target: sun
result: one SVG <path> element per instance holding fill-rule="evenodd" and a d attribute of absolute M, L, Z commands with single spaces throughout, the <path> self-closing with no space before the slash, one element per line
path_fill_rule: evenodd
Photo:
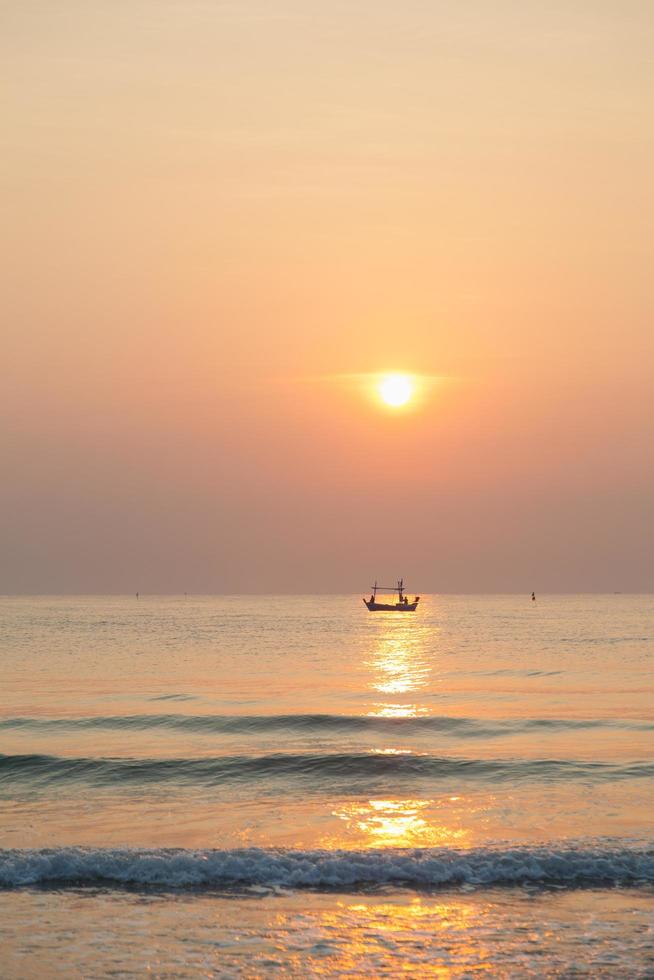
<path fill-rule="evenodd" d="M 378 391 L 383 401 L 388 405 L 392 407 L 400 407 L 408 403 L 412 396 L 414 391 L 414 385 L 412 380 L 409 376 L 401 374 L 391 374 L 383 377 L 380 381 L 378 387 Z"/>

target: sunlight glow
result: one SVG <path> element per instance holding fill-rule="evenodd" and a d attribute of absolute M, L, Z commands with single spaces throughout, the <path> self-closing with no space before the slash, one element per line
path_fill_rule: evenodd
<path fill-rule="evenodd" d="M 373 799 L 366 802 L 347 803 L 333 811 L 334 815 L 345 821 L 349 829 L 363 846 L 371 848 L 393 847 L 464 846 L 470 831 L 459 827 L 451 827 L 434 820 L 439 805 L 437 800 L 427 799 Z"/>
<path fill-rule="evenodd" d="M 376 704 L 374 710 L 369 710 L 368 715 L 374 717 L 407 718 L 412 718 L 426 715 L 429 713 L 427 708 L 418 706 L 414 704 Z"/>
<path fill-rule="evenodd" d="M 388 405 L 392 407 L 400 407 L 404 405 L 411 399 L 414 389 L 414 384 L 412 380 L 409 376 L 400 374 L 392 374 L 386 376 L 380 381 L 378 389 L 380 395 L 383 401 Z"/>
<path fill-rule="evenodd" d="M 420 634 L 411 635 L 405 628 L 401 632 L 394 630 L 381 638 L 377 649 L 367 664 L 374 672 L 369 685 L 375 691 L 389 695 L 399 695 L 415 692 L 426 687 L 431 673 L 431 666 L 419 647 Z"/>

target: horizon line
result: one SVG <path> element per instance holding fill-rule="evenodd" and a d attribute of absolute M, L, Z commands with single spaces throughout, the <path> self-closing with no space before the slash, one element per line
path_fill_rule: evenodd
<path fill-rule="evenodd" d="M 136 592 L 14 592 L 0 593 L 0 599 L 9 598 L 62 598 L 85 597 L 158 597 L 165 598 L 188 597 L 218 598 L 259 597 L 277 597 L 294 598 L 322 596 L 329 597 L 358 596 L 367 590 L 340 592 L 325 591 L 307 592 L 271 592 L 267 591 L 245 592 L 152 592 L 140 590 Z M 568 590 L 557 592 L 545 590 L 536 591 L 539 596 L 582 596 L 586 595 L 609 596 L 622 595 L 637 596 L 654 595 L 654 590 L 649 589 L 644 591 L 618 590 L 609 591 L 601 590 L 578 591 Z M 526 590 L 496 591 L 422 591 L 420 596 L 514 596 L 531 595 L 531 589 Z M 414 592 L 418 591 L 409 589 L 407 594 Z"/>

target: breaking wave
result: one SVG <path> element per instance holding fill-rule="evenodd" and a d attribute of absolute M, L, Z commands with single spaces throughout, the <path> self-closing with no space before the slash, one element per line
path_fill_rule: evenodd
<path fill-rule="evenodd" d="M 639 886 L 654 884 L 654 848 L 544 847 L 480 848 L 469 850 L 423 849 L 401 849 L 348 851 L 259 849 L 213 850 L 167 849 L 100 849 L 66 848 L 0 851 L 0 887 L 7 889 L 38 885 L 55 887 L 105 885 L 167 889 L 209 888 L 220 889 L 273 889 L 352 890 L 386 887 L 422 889 L 457 887 L 532 886 L 574 888 L 578 887 Z"/>

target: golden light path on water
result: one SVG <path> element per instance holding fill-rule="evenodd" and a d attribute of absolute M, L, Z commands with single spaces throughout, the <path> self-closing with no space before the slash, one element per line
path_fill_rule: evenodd
<path fill-rule="evenodd" d="M 455 938 L 457 942 L 456 966 L 473 966 L 476 975 L 490 971 L 494 965 L 491 950 L 479 935 L 487 903 L 472 904 L 465 901 L 427 902 L 418 897 L 406 902 L 360 900 L 356 902 L 338 902 L 332 909 L 323 911 L 315 930 L 318 943 L 322 940 L 330 954 L 326 959 L 316 955 L 312 965 L 312 976 L 358 975 L 362 964 L 370 959 L 385 973 L 393 952 L 401 949 L 404 955 L 402 974 L 409 976 L 453 977 L 462 975 L 450 967 L 451 960 L 447 954 L 437 963 L 423 953 L 443 941 L 449 945 Z M 279 929 L 286 930 L 290 945 L 295 937 L 293 918 L 283 913 L 278 918 Z M 337 935 L 339 939 L 338 948 L 331 945 Z"/>
<path fill-rule="evenodd" d="M 331 812 L 346 824 L 348 841 L 356 846 L 375 848 L 441 846 L 466 846 L 471 833 L 453 816 L 465 808 L 465 802 L 459 794 L 441 797 L 387 797 L 344 803 Z M 376 702 L 368 716 L 403 719 L 429 715 L 430 711 L 427 705 L 419 703 L 419 695 L 433 683 L 435 630 L 426 630 L 414 618 L 398 620 L 396 613 L 382 614 L 374 622 L 379 631 L 373 652 L 365 662 L 370 672 L 369 687 L 373 695 L 388 695 L 401 698 L 400 702 Z M 369 750 L 377 755 L 412 756 L 416 751 L 399 744 Z M 327 846 L 343 847 L 343 841 L 336 836 L 322 842 Z M 431 640 L 428 655 L 425 642 L 427 634 Z M 450 817 L 449 821 L 439 821 L 436 816 Z"/>
<path fill-rule="evenodd" d="M 348 803 L 332 812 L 342 819 L 365 839 L 366 845 L 370 847 L 410 847 L 463 845 L 470 834 L 463 828 L 454 829 L 434 823 L 425 811 L 438 806 L 439 801 L 435 799 L 372 799 L 365 803 Z"/>
<path fill-rule="evenodd" d="M 424 647 L 424 628 L 419 626 L 413 619 L 410 623 L 397 620 L 398 613 L 375 614 L 386 617 L 380 624 L 382 631 L 374 651 L 365 664 L 371 670 L 370 689 L 374 692 L 387 695 L 411 695 L 425 689 L 429 684 L 433 670 L 433 656 L 428 660 Z M 368 715 L 388 717 L 414 717 L 420 714 L 428 714 L 428 707 L 409 704 L 395 704 L 381 703 L 374 706 Z M 429 633 L 433 639 L 435 634 L 433 630 Z"/>

